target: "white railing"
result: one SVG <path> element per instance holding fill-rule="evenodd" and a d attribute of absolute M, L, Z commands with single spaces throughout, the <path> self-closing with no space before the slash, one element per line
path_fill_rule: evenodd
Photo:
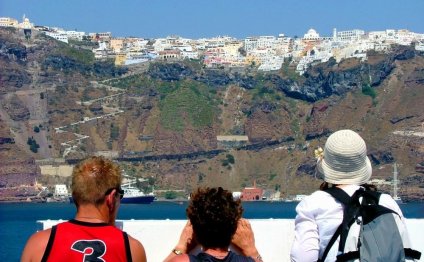
<path fill-rule="evenodd" d="M 119 220 L 116 225 L 121 228 L 129 234 L 142 242 L 146 251 L 148 261 L 155 262 L 161 262 L 169 253 L 173 249 L 186 222 L 185 220 Z M 289 254 L 294 236 L 294 219 L 250 219 L 251 224 L 255 235 L 256 245 L 265 262 L 279 262 L 290 261 Z M 424 219 L 407 219 L 407 225 L 411 239 L 412 247 L 424 253 Z M 44 229 L 62 221 L 54 220 L 45 220 L 43 221 L 38 221 Z M 420 261 L 424 261 L 423 257 Z"/>

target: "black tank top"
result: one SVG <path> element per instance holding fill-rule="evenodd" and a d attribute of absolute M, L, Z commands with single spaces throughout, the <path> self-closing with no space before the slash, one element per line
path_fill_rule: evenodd
<path fill-rule="evenodd" d="M 226 257 L 222 259 L 219 259 L 212 256 L 206 253 L 200 253 L 197 255 L 189 255 L 189 261 L 192 262 L 254 262 L 254 259 L 250 257 L 246 257 L 241 255 L 239 255 L 230 251 Z"/>

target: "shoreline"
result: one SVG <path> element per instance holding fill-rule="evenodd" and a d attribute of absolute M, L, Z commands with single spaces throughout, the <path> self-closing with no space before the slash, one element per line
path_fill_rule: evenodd
<path fill-rule="evenodd" d="M 32 203 L 36 204 L 43 203 L 49 204 L 48 203 L 71 203 L 67 200 L 55 199 L 36 198 L 32 198 L 16 197 L 17 198 L 7 197 L 9 198 L 0 199 L 0 204 L 5 203 Z M 298 203 L 301 201 L 297 201 L 291 200 L 293 201 L 279 200 L 256 200 L 254 201 L 240 201 L 243 203 Z M 161 199 L 157 199 L 152 202 L 152 203 L 159 202 L 180 204 L 184 204 L 189 202 L 189 200 L 185 199 L 177 200 Z M 411 201 L 403 201 L 405 202 L 398 204 L 400 205 L 412 203 L 424 203 L 424 198 L 423 200 Z M 150 205 L 148 204 L 128 204 L 131 205 Z M 128 203 L 122 203 L 125 205 Z"/>

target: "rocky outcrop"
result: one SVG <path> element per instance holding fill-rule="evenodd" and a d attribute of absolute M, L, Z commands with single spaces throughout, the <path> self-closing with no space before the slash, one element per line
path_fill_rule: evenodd
<path fill-rule="evenodd" d="M 249 150 L 258 151 L 265 148 L 270 147 L 272 147 L 287 143 L 293 142 L 294 140 L 295 139 L 291 136 L 286 136 L 288 137 L 283 137 L 277 140 L 271 140 L 263 141 L 256 143 L 251 144 L 249 145 L 241 146 L 238 148 L 236 149 L 241 150 Z"/>
<path fill-rule="evenodd" d="M 21 88 L 26 85 L 29 85 L 32 81 L 30 74 L 20 68 L 11 65 L 0 60 L 0 66 L 1 70 L 0 79 L 0 93 L 5 93 L 9 91 Z"/>
<path fill-rule="evenodd" d="M 353 68 L 342 70 L 330 70 L 330 68 L 326 68 L 326 64 L 321 66 L 325 68 L 310 69 L 304 74 L 305 81 L 301 84 L 293 81 L 284 79 L 276 75 L 270 76 L 268 79 L 280 90 L 290 97 L 311 102 L 314 102 L 328 97 L 334 94 L 337 95 L 343 95 L 349 91 L 361 88 L 364 83 L 366 83 L 368 78 L 371 79 L 371 86 L 378 86 L 390 73 L 394 67 L 393 58 L 391 56 L 382 62 L 375 65 L 365 64 L 361 64 Z"/>
<path fill-rule="evenodd" d="M 128 69 L 124 67 L 115 67 L 114 63 L 102 62 L 96 62 L 92 64 L 84 64 L 77 61 L 71 58 L 65 56 L 59 55 L 50 55 L 45 58 L 42 65 L 46 68 L 52 68 L 56 70 L 60 70 L 66 73 L 78 72 L 84 75 L 94 75 L 100 77 L 116 77 L 122 75 L 128 71 Z"/>
<path fill-rule="evenodd" d="M 194 79 L 195 80 L 209 85 L 216 86 L 226 86 L 226 85 L 234 83 L 235 81 L 234 77 L 228 74 L 223 70 L 218 70 L 208 69 L 210 70 L 206 70 L 201 74 L 199 74 L 193 77 Z"/>
<path fill-rule="evenodd" d="M 379 86 L 387 77 L 395 67 L 394 61 L 410 59 L 417 54 L 409 48 L 400 48 L 375 63 L 366 63 L 356 62 L 353 66 L 346 68 L 338 68 L 334 60 L 331 60 L 308 69 L 303 76 L 303 81 L 296 81 L 289 79 L 284 79 L 279 75 L 274 73 L 266 74 L 264 80 L 270 83 L 278 90 L 293 98 L 313 102 L 326 98 L 332 95 L 342 95 L 352 90 L 360 89 L 364 84 L 368 83 L 373 87 Z M 185 79 L 192 79 L 206 84 L 212 86 L 225 86 L 231 84 L 236 84 L 247 89 L 252 89 L 259 83 L 259 79 L 245 74 L 243 75 L 237 72 L 233 73 L 224 70 L 210 69 L 196 70 L 182 63 L 168 63 L 164 64 L 156 63 L 150 66 L 148 74 L 153 78 L 160 79 L 164 81 L 177 81 Z"/>
<path fill-rule="evenodd" d="M 36 179 L 40 174 L 39 168 L 37 166 L 34 159 L 28 159 L 24 160 L 11 160 L 4 162 L 0 168 L 0 188 L 12 187 L 16 187 L 22 185 L 34 185 Z"/>
<path fill-rule="evenodd" d="M 393 124 L 395 124 L 404 120 L 409 119 L 414 117 L 414 115 L 409 115 L 405 116 L 399 117 L 394 117 L 389 121 Z"/>
<path fill-rule="evenodd" d="M 178 81 L 186 79 L 189 79 L 197 81 L 213 87 L 225 86 L 231 84 L 235 84 L 246 89 L 252 89 L 257 83 L 257 79 L 250 75 L 243 75 L 237 72 L 229 72 L 219 69 L 207 69 L 197 70 L 183 63 L 176 63 L 157 63 L 151 64 L 148 71 L 148 75 L 152 78 L 170 82 L 171 81 Z"/>
<path fill-rule="evenodd" d="M 28 52 L 27 48 L 23 45 L 17 42 L 13 42 L 13 40 L 5 39 L 1 33 L 0 36 L 0 66 L 1 70 L 0 79 L 0 93 L 4 93 L 8 91 L 13 89 L 20 88 L 31 83 L 32 79 L 30 75 L 24 70 L 27 60 L 28 56 Z"/>
<path fill-rule="evenodd" d="M 332 95 L 342 95 L 349 91 L 361 88 L 365 83 L 369 83 L 373 87 L 379 86 L 387 77 L 395 67 L 394 61 L 411 59 L 417 54 L 409 48 L 398 48 L 393 53 L 374 63 L 365 63 L 357 62 L 354 66 L 347 68 L 338 68 L 333 60 L 318 65 L 314 67 L 309 68 L 303 76 L 304 81 L 300 82 L 289 79 L 285 79 L 275 73 L 265 74 L 264 81 L 271 83 L 278 90 L 293 98 L 313 102 L 326 98 Z M 231 84 L 236 84 L 246 89 L 253 89 L 259 82 L 258 78 L 245 74 L 241 74 L 237 72 L 233 73 L 222 70 L 212 69 L 205 69 L 199 72 L 186 65 L 179 63 L 173 63 L 161 64 L 157 63 L 152 65 L 149 69 L 149 75 L 154 78 L 160 79 L 166 81 L 178 81 L 184 79 L 192 79 L 213 86 L 225 86 Z"/>
<path fill-rule="evenodd" d="M 395 159 L 390 151 L 372 151 L 368 154 L 369 156 L 371 161 L 376 165 L 385 164 L 389 164 L 394 162 L 395 160 Z"/>
<path fill-rule="evenodd" d="M 412 58 L 417 54 L 409 48 L 399 48 L 392 53 L 386 56 L 380 61 L 376 63 L 359 63 L 354 67 L 342 70 L 334 66 L 331 61 L 309 68 L 304 75 L 305 80 L 304 83 L 299 83 L 292 80 L 283 79 L 276 75 L 269 76 L 268 80 L 275 84 L 277 88 L 293 98 L 314 102 L 330 96 L 334 94 L 341 95 L 349 91 L 361 88 L 364 83 L 368 83 L 373 87 L 379 86 L 387 77 L 395 67 L 394 60 L 404 60 Z"/>
<path fill-rule="evenodd" d="M 415 169 L 416 172 L 423 173 L 424 175 L 424 161 L 421 163 L 416 164 Z"/>
<path fill-rule="evenodd" d="M 22 45 L 17 43 L 9 42 L 6 40 L 0 38 L 0 57 L 6 59 L 23 63 L 26 61 L 27 57 L 27 51 L 26 47 Z"/>
<path fill-rule="evenodd" d="M 332 131 L 326 128 L 325 129 L 315 132 L 306 133 L 305 138 L 306 141 L 319 138 L 326 136 L 327 136 L 332 133 Z"/>
<path fill-rule="evenodd" d="M 14 144 L 15 142 L 14 138 L 6 137 L 0 137 L 0 145 L 3 144 Z"/>
<path fill-rule="evenodd" d="M 265 113 L 270 113 L 276 110 L 277 110 L 277 106 L 275 103 L 268 101 L 262 101 L 261 103 L 255 104 L 251 107 L 250 112 L 248 112 L 249 115 L 259 110 Z"/>
<path fill-rule="evenodd" d="M 308 159 L 307 159 L 302 163 L 299 166 L 296 171 L 296 176 L 308 176 L 313 177 L 318 179 L 322 179 L 324 178 L 322 174 L 318 172 L 317 173 L 316 164 L 317 163 L 316 159 L 310 158 Z"/>
<path fill-rule="evenodd" d="M 177 81 L 182 80 L 192 75 L 193 75 L 194 72 L 192 68 L 188 66 L 181 63 L 152 63 L 149 68 L 148 73 L 149 76 L 156 79 L 160 79 L 164 81 Z"/>
<path fill-rule="evenodd" d="M 17 96 L 13 96 L 3 107 L 5 110 L 9 115 L 12 120 L 17 121 L 24 121 L 29 119 L 30 117 L 30 113 L 29 109 L 25 106 L 24 102 L 20 100 Z"/>
<path fill-rule="evenodd" d="M 102 114 L 103 112 L 103 108 L 100 102 L 96 102 L 98 103 L 94 103 L 89 106 L 89 110 L 95 114 Z"/>

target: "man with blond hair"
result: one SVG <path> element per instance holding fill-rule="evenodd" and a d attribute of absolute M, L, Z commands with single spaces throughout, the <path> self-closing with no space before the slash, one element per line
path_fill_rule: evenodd
<path fill-rule="evenodd" d="M 122 197 L 124 192 L 121 188 L 122 175 L 118 166 L 110 160 L 100 157 L 91 157 L 79 163 L 74 169 L 72 176 L 72 197 L 77 209 L 75 218 L 34 234 L 28 239 L 21 258 L 21 262 L 40 261 L 137 261 L 146 262 L 146 256 L 143 244 L 115 226 L 115 221 Z"/>

